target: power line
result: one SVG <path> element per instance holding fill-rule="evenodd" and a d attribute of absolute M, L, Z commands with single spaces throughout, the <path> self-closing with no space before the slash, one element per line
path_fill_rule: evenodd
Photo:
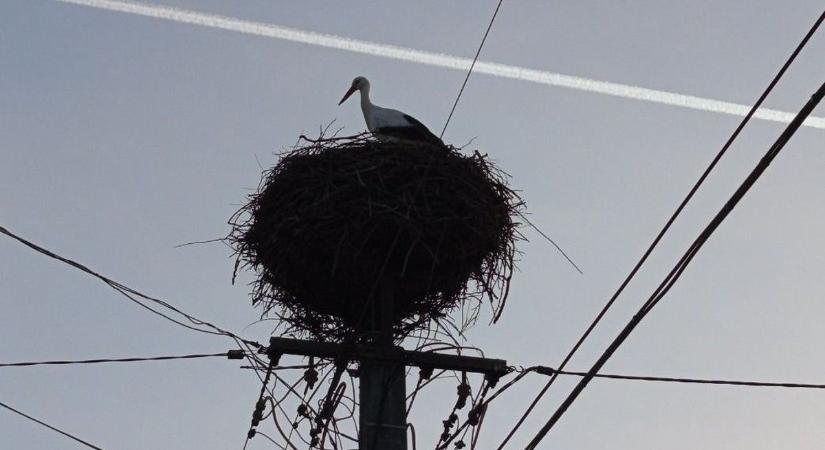
<path fill-rule="evenodd" d="M 598 373 L 593 376 L 596 378 L 641 381 L 697 384 L 722 385 L 738 386 L 761 387 L 794 388 L 819 389 L 825 389 L 825 384 L 801 383 L 779 382 L 769 382 L 734 380 L 710 379 L 700 379 L 676 377 L 642 376 L 614 374 L 604 374 Z M 558 371 L 548 367 L 540 366 L 533 368 L 536 373 L 553 376 L 557 375 L 566 375 L 583 377 L 588 376 L 588 372 L 572 371 Z"/>
<path fill-rule="evenodd" d="M 259 350 L 263 347 L 260 343 L 242 338 L 236 334 L 218 327 L 185 312 L 160 299 L 149 296 L 94 271 L 86 266 L 68 258 L 59 255 L 13 233 L 4 227 L 0 225 L 0 233 L 4 234 L 40 253 L 57 260 L 99 279 L 122 295 L 143 308 L 180 326 L 196 331 L 207 334 L 225 336 L 234 340 L 241 352 L 241 356 L 246 358 L 253 366 L 257 358 L 254 353 L 253 347 Z M 188 320 L 190 324 L 185 323 L 166 314 L 145 303 L 141 299 L 170 310 Z M 207 327 L 207 329 L 201 328 L 201 326 Z"/>
<path fill-rule="evenodd" d="M 630 321 L 566 398 L 547 422 L 528 445 L 526 449 L 534 449 L 558 421 L 582 391 L 642 320 L 671 289 L 708 239 L 752 187 L 799 128 L 804 120 L 825 96 L 825 83 L 823 83 L 766 153 L 721 209 L 704 229 L 674 267 Z"/>
<path fill-rule="evenodd" d="M 42 421 L 24 413 L 0 401 L 0 406 L 9 410 L 21 416 L 37 423 L 52 430 L 76 441 L 90 448 L 98 450 L 103 450 L 102 448 L 94 445 L 73 435 L 59 429 Z"/>
<path fill-rule="evenodd" d="M 597 373 L 594 377 L 603 379 L 672 383 L 731 386 L 815 389 L 825 389 L 825 383 L 768 382 L 760 381 L 689 378 L 685 377 L 672 377 Z M 534 372 L 538 374 L 556 377 L 560 375 L 585 377 L 589 372 L 558 370 L 545 366 L 534 366 L 526 368 L 519 366 L 511 366 L 511 371 L 519 373 L 516 377 L 509 381 L 481 403 L 480 407 L 485 408 L 496 398 L 511 387 L 519 382 L 527 375 Z M 446 449 L 450 443 L 470 425 L 466 420 L 462 425 L 456 428 L 448 439 L 440 444 L 436 450 Z"/>
<path fill-rule="evenodd" d="M 32 361 L 9 363 L 0 363 L 0 368 L 9 367 L 22 367 L 46 365 L 74 365 L 89 364 L 112 363 L 138 362 L 153 361 L 181 360 L 186 359 L 195 359 L 217 357 L 224 357 L 228 359 L 243 359 L 245 355 L 245 351 L 236 349 L 221 353 L 201 354 L 176 355 L 172 356 L 138 357 L 75 360 Z"/>
<path fill-rule="evenodd" d="M 61 256 L 14 233 L 0 225 L 0 233 L 4 234 L 34 250 L 49 257 L 57 260 L 99 279 L 133 302 L 147 310 L 176 324 L 192 330 L 207 334 L 220 335 L 238 339 L 247 344 L 260 348 L 261 344 L 243 339 L 231 332 L 220 328 L 185 312 L 160 299 L 149 296 L 96 272 L 84 265 L 68 258 Z M 189 321 L 189 325 L 166 314 L 150 306 L 139 299 L 145 300 L 172 311 Z M 200 328 L 202 325 L 208 329 Z"/>
<path fill-rule="evenodd" d="M 144 357 L 109 358 L 78 360 L 66 360 L 32 361 L 8 363 L 0 363 L 0 368 L 15 367 L 25 367 L 47 365 L 81 365 L 111 363 L 143 362 L 210 358 L 219 357 L 238 361 L 246 356 L 242 350 L 234 349 L 225 352 Z M 635 375 L 611 374 L 596 374 L 595 378 L 665 382 L 704 384 L 730 385 L 745 386 L 802 388 L 825 389 L 825 384 L 751 381 L 733 380 L 701 379 L 678 377 L 666 377 Z M 551 376 L 555 375 L 586 376 L 588 372 L 558 370 L 545 366 L 535 366 L 523 370 L 520 372 L 535 372 L 539 374 Z M 275 365 L 273 370 L 294 369 L 306 369 L 310 365 L 282 366 Z M 258 370 L 260 368 L 242 365 L 242 369 L 251 368 Z M 520 379 L 520 377 L 511 381 L 506 388 Z"/>
<path fill-rule="evenodd" d="M 443 138 L 445 132 L 455 111 L 455 110 L 477 61 L 490 31 L 502 4 L 503 0 L 499 0 L 495 10 L 487 27 L 480 44 L 468 70 L 468 71 L 446 121 L 441 133 L 438 137 Z"/>
<path fill-rule="evenodd" d="M 558 370 L 563 370 L 584 342 L 595 328 L 642 266 L 700 187 L 717 164 L 730 147 L 776 85 L 819 27 L 825 18 L 825 12 L 823 12 L 786 61 L 737 127 L 676 209 L 644 253 L 627 276 L 562 361 Z M 523 423 L 556 379 L 554 374 L 536 396 L 518 421 L 498 448 L 501 450 Z"/>
<path fill-rule="evenodd" d="M 470 77 L 498 13 L 502 4 L 503 0 L 499 0 L 481 41 L 476 53 L 473 59 L 446 121 L 439 137 L 443 138 L 444 135 Z M 547 235 L 522 214 L 518 213 L 528 225 L 537 231 L 541 236 L 552 244 L 575 269 L 578 273 L 583 274 L 583 272 L 578 266 L 554 240 Z"/>

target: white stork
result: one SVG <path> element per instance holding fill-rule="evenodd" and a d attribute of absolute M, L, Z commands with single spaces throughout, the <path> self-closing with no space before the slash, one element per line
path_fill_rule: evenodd
<path fill-rule="evenodd" d="M 353 81 L 351 86 L 339 103 L 339 106 L 356 91 L 360 91 L 362 109 L 368 130 L 381 138 L 399 139 L 413 141 L 420 141 L 444 145 L 442 140 L 436 136 L 419 121 L 409 115 L 397 110 L 380 107 L 372 104 L 369 97 L 370 87 L 369 81 L 364 76 L 358 76 Z"/>

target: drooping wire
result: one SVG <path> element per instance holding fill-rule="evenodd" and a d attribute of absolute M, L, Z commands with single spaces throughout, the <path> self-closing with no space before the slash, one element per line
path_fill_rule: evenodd
<path fill-rule="evenodd" d="M 32 249 L 42 254 L 71 266 L 100 280 L 133 302 L 153 313 L 183 327 L 206 334 L 221 335 L 236 338 L 247 344 L 259 348 L 263 347 L 259 343 L 242 339 L 237 335 L 187 313 L 160 299 L 149 296 L 101 274 L 78 262 L 59 255 L 16 234 L 0 225 L 0 233 L 4 234 Z M 189 323 L 185 323 L 147 304 L 144 300 L 166 309 L 170 310 L 186 319 Z"/>
<path fill-rule="evenodd" d="M 535 369 L 530 369 L 521 372 L 511 380 L 504 385 L 500 387 L 491 395 L 482 399 L 476 407 L 486 410 L 487 407 L 491 402 L 505 391 L 520 381 L 526 376 L 528 372 Z M 436 450 L 446 450 L 449 445 L 472 424 L 468 415 L 468 419 L 463 422 L 460 426 L 455 429 L 449 437 L 445 439 L 442 437 L 441 441 L 436 445 Z"/>
<path fill-rule="evenodd" d="M 825 12 L 823 12 L 792 53 L 740 123 L 667 221 L 663 227 L 627 276 L 562 361 L 558 370 L 563 370 L 584 342 L 589 336 L 645 262 L 686 206 L 727 151 L 776 85 L 819 27 L 825 18 Z M 523 423 L 553 383 L 557 376 L 553 375 L 536 396 L 498 448 L 500 450 L 504 447 Z"/>
<path fill-rule="evenodd" d="M 90 448 L 98 450 L 103 450 L 102 448 L 92 444 L 69 433 L 55 427 L 49 424 L 31 416 L 20 411 L 0 401 L 0 406 L 9 410 L 23 417 L 39 424 L 73 440 Z"/>
<path fill-rule="evenodd" d="M 690 247 L 635 315 L 574 388 L 528 445 L 527 449 L 534 449 L 558 421 L 593 378 L 642 320 L 670 290 L 708 239 L 760 177 L 825 95 L 825 83 L 823 83 L 770 148 L 752 171 L 721 209 L 699 235 Z M 821 17 L 825 19 L 825 11 Z"/>
<path fill-rule="evenodd" d="M 165 301 L 142 293 L 95 271 L 86 266 L 68 258 L 59 255 L 47 249 L 17 235 L 1 225 L 0 233 L 4 234 L 40 253 L 64 263 L 90 275 L 100 280 L 134 303 L 155 314 L 185 328 L 207 334 L 225 336 L 233 339 L 243 353 L 244 357 L 254 366 L 255 358 L 253 347 L 259 350 L 263 348 L 260 343 L 242 338 L 236 334 L 184 312 Z M 190 323 L 185 323 L 147 304 L 143 300 L 172 311 L 186 319 Z"/>
<path fill-rule="evenodd" d="M 449 114 L 444 126 L 439 136 L 442 139 L 453 115 L 471 74 L 478 59 L 494 22 L 502 4 L 503 0 L 499 0 L 481 41 L 479 46 L 470 66 Z"/>

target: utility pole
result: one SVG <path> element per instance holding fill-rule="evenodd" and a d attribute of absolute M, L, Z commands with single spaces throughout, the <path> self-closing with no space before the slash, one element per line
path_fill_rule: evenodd
<path fill-rule="evenodd" d="M 359 370 L 359 450 L 407 450 L 406 425 L 406 395 L 405 364 L 401 362 L 392 362 L 373 360 L 361 360 Z M 372 327 L 375 338 L 368 341 L 377 348 L 384 351 L 393 349 L 393 330 L 395 291 L 397 284 L 392 282 L 390 278 L 386 278 L 380 282 L 379 302 L 372 304 Z"/>
<path fill-rule="evenodd" d="M 407 450 L 406 423 L 406 399 L 405 366 L 402 362 L 393 363 L 366 360 L 361 362 L 359 373 L 359 401 L 360 405 L 359 416 L 359 450 Z"/>
<path fill-rule="evenodd" d="M 440 369 L 483 374 L 491 380 L 496 380 L 507 373 L 507 364 L 505 360 L 411 351 L 390 344 L 376 343 L 351 345 L 271 337 L 269 351 L 274 354 L 287 354 L 339 360 L 355 360 L 360 362 L 359 381 L 360 389 L 359 450 L 407 450 L 405 374 L 408 365 L 426 369 Z"/>

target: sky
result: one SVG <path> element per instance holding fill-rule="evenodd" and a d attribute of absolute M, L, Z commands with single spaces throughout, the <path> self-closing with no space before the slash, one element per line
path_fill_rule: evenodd
<path fill-rule="evenodd" d="M 332 120 L 353 134 L 365 128 L 357 101 L 336 105 L 356 74 L 371 79 L 373 102 L 408 112 L 436 131 L 442 128 L 464 76 L 460 70 L 46 0 L 0 1 L 0 224 L 48 248 L 250 339 L 265 341 L 273 328 L 249 302 L 248 273 L 232 286 L 232 252 L 220 243 L 175 248 L 181 243 L 225 236 L 227 220 L 258 182 L 261 168 L 275 163 L 277 153 Z M 580 276 L 541 238 L 528 229 L 506 311 L 496 326 L 480 321 L 466 342 L 514 365 L 557 365 L 625 276 L 740 120 L 737 116 L 479 73 L 472 75 L 444 139 L 489 153 L 522 192 L 533 221 L 559 242 L 585 272 Z M 677 285 L 608 362 L 605 373 L 825 383 L 823 290 L 825 203 L 821 187 L 823 129 L 804 126 L 701 252 Z M 488 62 L 743 105 L 755 100 L 822 10 L 820 1 L 550 2 L 505 0 L 480 58 Z M 106 448 L 241 449 L 260 382 L 235 361 L 212 359 L 99 366 L 0 368 L 0 400 Z M 597 380 L 589 386 L 539 448 L 622 449 L 818 449 L 825 440 L 825 393 L 819 391 L 701 386 Z M 99 282 L 3 237 L 0 242 L 0 362 L 221 352 L 233 347 L 231 340 L 194 333 L 147 313 Z M 473 56 L 496 2 L 306 2 L 158 0 L 165 6 L 465 58 Z M 570 367 L 586 371 L 783 129 L 782 123 L 754 119 Z M 796 112 L 822 82 L 825 35 L 816 35 L 765 104 L 768 109 Z M 495 448 L 546 379 L 530 375 L 490 406 L 479 448 Z M 0 449 L 75 449 L 77 443 L 0 409 Z M 420 395 L 412 415 L 420 448 L 432 448 L 454 394 L 455 381 L 443 381 Z M 564 378 L 557 383 L 514 439 L 512 448 L 524 447 L 577 380 Z M 258 438 L 248 448 L 275 448 Z"/>

